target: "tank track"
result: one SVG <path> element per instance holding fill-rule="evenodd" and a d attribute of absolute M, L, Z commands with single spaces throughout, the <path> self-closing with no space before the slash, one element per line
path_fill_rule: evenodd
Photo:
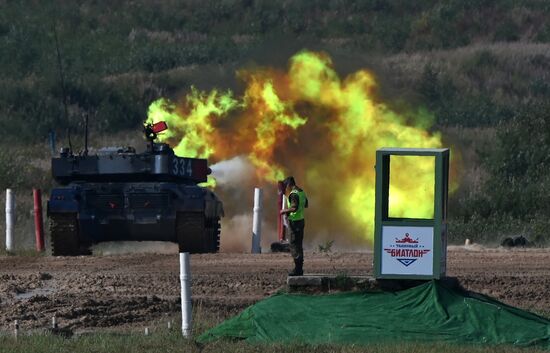
<path fill-rule="evenodd" d="M 177 214 L 176 229 L 177 238 L 180 252 L 199 253 L 216 253 L 219 249 L 219 237 L 220 231 L 219 218 L 208 227 L 206 225 L 204 213 L 200 212 L 181 212 Z"/>
<path fill-rule="evenodd" d="M 215 253 L 219 251 L 220 247 L 220 237 L 221 229 L 220 220 L 221 219 L 217 218 L 209 222 L 212 223 L 208 226 L 207 231 L 207 235 L 210 242 L 210 251 L 209 252 Z"/>
<path fill-rule="evenodd" d="M 50 226 L 51 240 L 52 256 L 70 256 L 87 255 L 91 254 L 88 245 L 81 241 L 79 234 L 77 215 L 73 213 L 60 213 L 56 214 L 50 214 Z"/>

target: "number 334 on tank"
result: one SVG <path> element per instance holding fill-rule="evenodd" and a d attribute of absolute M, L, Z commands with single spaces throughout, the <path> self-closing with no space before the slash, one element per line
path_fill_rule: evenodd
<path fill-rule="evenodd" d="M 173 173 L 174 175 L 183 176 L 188 176 L 188 177 L 192 176 L 192 161 L 191 159 L 179 158 L 175 158 L 172 160 L 173 168 Z"/>

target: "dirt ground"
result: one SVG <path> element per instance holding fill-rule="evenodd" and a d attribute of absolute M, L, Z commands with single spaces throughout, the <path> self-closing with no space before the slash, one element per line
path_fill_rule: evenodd
<path fill-rule="evenodd" d="M 2 331 L 7 331 L 15 319 L 19 320 L 22 329 L 35 329 L 47 327 L 55 313 L 60 326 L 76 331 L 136 328 L 177 316 L 179 309 L 179 265 L 178 254 L 142 254 L 78 257 L 0 257 L 0 319 Z M 492 296 L 508 304 L 548 315 L 550 311 L 550 249 L 491 249 L 452 247 L 448 253 L 448 275 L 457 277 L 465 288 Z M 195 309 L 220 321 L 284 287 L 291 260 L 289 254 L 227 254 L 191 255 L 193 304 Z M 372 274 L 372 253 L 306 253 L 305 273 L 324 273 L 358 275 Z"/>

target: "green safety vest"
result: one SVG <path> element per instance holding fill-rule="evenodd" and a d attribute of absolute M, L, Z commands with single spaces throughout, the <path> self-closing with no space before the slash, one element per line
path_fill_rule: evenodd
<path fill-rule="evenodd" d="M 287 200 L 287 207 L 289 208 L 291 207 L 290 196 L 293 193 L 298 195 L 299 200 L 297 208 L 295 212 L 292 212 L 288 214 L 288 219 L 291 221 L 296 221 L 303 220 L 304 218 L 304 210 L 307 198 L 305 193 L 303 190 L 301 191 L 295 189 L 291 191 Z"/>

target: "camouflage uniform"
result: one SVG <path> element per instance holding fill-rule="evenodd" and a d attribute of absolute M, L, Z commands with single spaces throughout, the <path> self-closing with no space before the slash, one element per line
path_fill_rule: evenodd
<path fill-rule="evenodd" d="M 291 254 L 294 260 L 295 267 L 300 273 L 303 268 L 304 257 L 303 252 L 303 242 L 305 221 L 304 219 L 296 221 L 289 221 L 289 231 L 290 235 L 289 240 L 289 246 Z"/>
<path fill-rule="evenodd" d="M 303 270 L 304 255 L 303 254 L 303 244 L 305 221 L 303 217 L 303 211 L 308 205 L 307 198 L 302 189 L 296 187 L 290 194 L 288 202 L 289 204 L 289 208 L 297 209 L 301 219 L 293 220 L 289 216 L 289 248 L 295 264 L 294 274 L 302 274 Z M 300 198 L 299 194 L 302 194 L 304 205 L 300 205 Z"/>

